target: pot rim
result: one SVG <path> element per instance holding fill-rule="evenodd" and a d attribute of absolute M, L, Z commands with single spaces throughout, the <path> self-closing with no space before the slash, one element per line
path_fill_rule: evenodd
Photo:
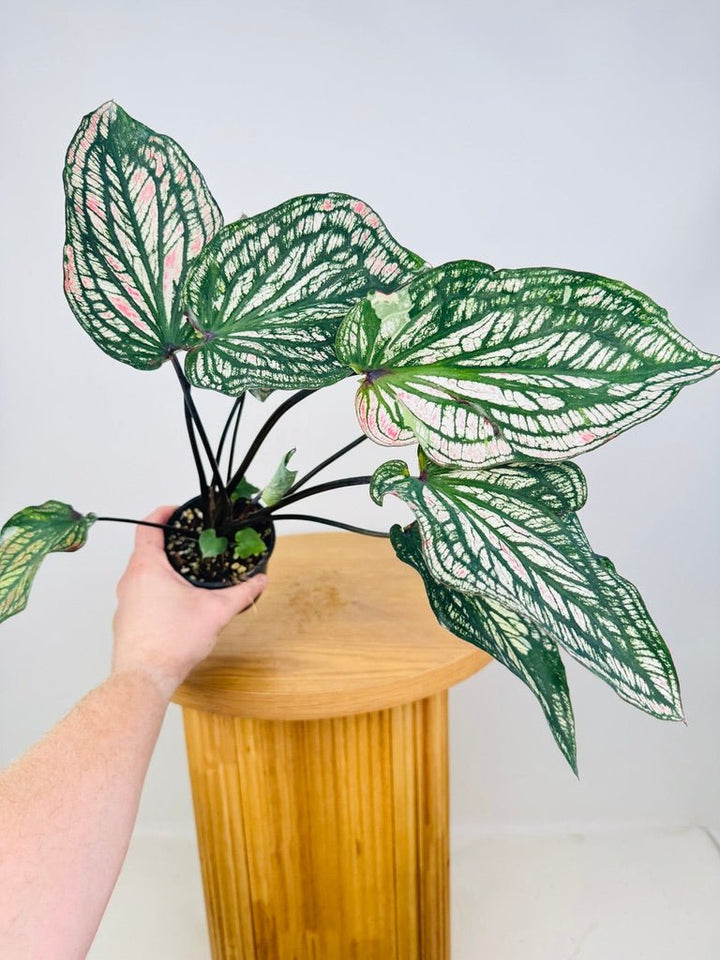
<path fill-rule="evenodd" d="M 164 530 L 164 548 L 171 568 L 192 585 L 204 589 L 223 589 L 235 586 L 248 580 L 255 575 L 266 571 L 270 557 L 276 544 L 276 533 L 274 524 L 270 515 L 263 520 L 263 525 L 270 525 L 270 535 L 269 540 L 266 544 L 267 549 L 261 561 L 239 581 L 229 582 L 205 581 L 191 579 L 173 565 L 167 553 L 168 538 L 173 534 L 169 530 Z M 199 505 L 202 498 L 198 495 L 191 498 L 176 508 L 166 522 L 170 526 L 180 515 L 187 508 Z"/>

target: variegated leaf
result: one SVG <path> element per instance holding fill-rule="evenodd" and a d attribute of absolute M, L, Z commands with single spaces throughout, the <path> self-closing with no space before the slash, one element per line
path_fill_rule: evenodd
<path fill-rule="evenodd" d="M 391 528 L 391 542 L 399 559 L 416 569 L 422 577 L 431 607 L 440 624 L 452 633 L 484 650 L 523 681 L 536 696 L 545 714 L 556 743 L 573 769 L 577 774 L 575 727 L 565 668 L 554 640 L 532 621 L 486 597 L 461 593 L 440 583 L 432 576 L 423 557 L 419 529 L 415 523 L 404 530 L 397 524 Z"/>
<path fill-rule="evenodd" d="M 25 608 L 35 574 L 46 555 L 51 552 L 73 552 L 84 545 L 89 528 L 95 520 L 95 514 L 81 515 L 68 505 L 52 499 L 41 505 L 28 507 L 11 516 L 0 532 L 0 623 Z"/>
<path fill-rule="evenodd" d="M 193 384 L 235 395 L 248 388 L 260 390 L 314 388 L 333 383 L 349 373 L 335 357 L 334 340 L 338 325 L 351 306 L 371 291 L 389 292 L 408 282 L 425 264 L 419 257 L 397 244 L 377 215 L 365 202 L 339 193 L 299 196 L 273 209 L 225 227 L 194 264 L 187 279 L 185 301 L 197 330 L 196 348 L 187 356 L 186 373 Z"/>
<path fill-rule="evenodd" d="M 455 590 L 495 601 L 536 624 L 586 666 L 609 683 L 623 699 L 662 719 L 682 719 L 678 681 L 670 654 L 633 585 L 616 574 L 609 561 L 594 554 L 573 512 L 585 501 L 585 486 L 581 471 L 573 464 L 532 464 L 460 472 L 428 463 L 419 477 L 410 477 L 406 463 L 391 460 L 377 469 L 370 490 L 377 503 L 391 492 L 409 504 L 416 516 L 422 540 L 423 557 L 433 577 Z"/>
<path fill-rule="evenodd" d="M 720 358 L 699 351 L 672 327 L 663 309 L 639 292 L 619 282 L 594 275 L 549 268 L 496 270 L 484 263 L 460 260 L 423 273 L 405 288 L 389 294 L 375 293 L 354 307 L 340 327 L 336 345 L 339 360 L 365 376 L 357 395 L 357 412 L 362 427 L 371 438 L 385 446 L 419 441 L 432 459 L 441 464 L 466 467 L 487 466 L 523 457 L 561 461 L 592 449 L 662 410 L 682 387 L 718 370 Z"/>
<path fill-rule="evenodd" d="M 292 486 L 296 480 L 298 471 L 289 469 L 289 463 L 296 451 L 294 447 L 284 456 L 275 471 L 271 479 L 264 488 L 261 495 L 261 499 L 265 505 L 269 507 L 275 505 L 282 499 Z"/>
<path fill-rule="evenodd" d="M 164 361 L 170 348 L 183 346 L 192 332 L 180 309 L 180 291 L 190 262 L 222 225 L 221 213 L 196 167 L 177 143 L 139 123 L 114 102 L 106 103 L 84 118 L 68 150 L 64 174 L 66 194 L 66 242 L 64 250 L 65 295 L 80 324 L 107 354 L 140 369 L 154 369 Z"/>

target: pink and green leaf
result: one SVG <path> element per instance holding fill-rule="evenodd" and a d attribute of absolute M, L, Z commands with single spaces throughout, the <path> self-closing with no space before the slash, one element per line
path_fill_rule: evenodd
<path fill-rule="evenodd" d="M 380 466 L 372 479 L 371 494 L 379 504 L 387 494 L 394 494 L 407 503 L 416 516 L 424 561 L 431 575 L 442 585 L 469 597 L 480 596 L 510 610 L 535 625 L 606 682 L 624 699 L 655 717 L 672 720 L 683 718 L 679 688 L 671 656 L 635 587 L 616 573 L 609 560 L 594 554 L 575 514 L 585 501 L 585 480 L 576 464 L 532 464 L 471 470 L 454 470 L 427 463 L 419 478 L 411 476 L 404 461 L 390 461 Z"/>
<path fill-rule="evenodd" d="M 198 169 L 173 139 L 155 132 L 131 117 L 112 100 L 84 118 L 68 149 L 64 173 L 66 197 L 66 241 L 64 251 L 65 295 L 78 321 L 102 349 L 112 357 L 140 369 L 156 369 L 166 358 L 169 350 L 184 346 L 193 333 L 182 312 L 179 295 L 190 263 L 222 226 L 222 215 Z"/>
<path fill-rule="evenodd" d="M 527 458 L 558 461 L 589 451 L 662 410 L 683 387 L 720 369 L 720 358 L 698 350 L 674 329 L 665 311 L 646 296 L 620 282 L 589 274 L 550 268 L 499 270 L 475 261 L 457 261 L 425 272 L 400 291 L 372 294 L 351 310 L 339 329 L 336 343 L 338 359 L 364 376 L 355 399 L 358 417 L 366 434 L 383 446 L 420 442 L 432 460 L 442 464 L 473 468 Z"/>
<path fill-rule="evenodd" d="M 300 196 L 265 212 L 226 226 L 193 264 L 186 283 L 185 302 L 196 329 L 196 340 L 185 364 L 191 383 L 235 396 L 245 389 L 266 392 L 276 389 L 316 388 L 333 383 L 351 372 L 335 357 L 334 342 L 339 323 L 351 307 L 372 291 L 389 292 L 405 284 L 426 266 L 422 259 L 396 243 L 376 213 L 365 202 L 341 193 Z"/>

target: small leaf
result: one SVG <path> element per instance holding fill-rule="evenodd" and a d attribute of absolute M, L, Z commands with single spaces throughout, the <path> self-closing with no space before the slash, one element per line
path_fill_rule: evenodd
<path fill-rule="evenodd" d="M 479 262 L 457 261 L 424 272 L 400 290 L 388 294 L 375 292 L 351 309 L 339 330 L 336 342 L 338 359 L 363 375 L 355 405 L 362 429 L 377 443 L 391 445 L 419 442 L 434 462 L 459 467 L 489 466 L 525 457 L 553 461 L 568 459 L 594 448 L 660 412 L 684 386 L 708 376 L 720 368 L 720 358 L 698 350 L 675 330 L 663 309 L 641 293 L 620 282 L 594 275 L 550 268 L 498 270 Z"/>
<path fill-rule="evenodd" d="M 403 530 L 398 524 L 391 528 L 391 542 L 399 559 L 416 569 L 423 579 L 430 604 L 439 622 L 453 634 L 479 647 L 505 666 L 523 681 L 536 696 L 545 714 L 555 740 L 573 770 L 577 774 L 575 726 L 565 670 L 556 643 L 531 620 L 526 620 L 510 609 L 480 595 L 468 596 L 441 584 L 431 574 L 422 554 L 422 546 L 417 523 Z"/>
<path fill-rule="evenodd" d="M 74 552 L 85 544 L 89 528 L 96 519 L 94 514 L 80 515 L 69 505 L 52 500 L 41 505 L 28 507 L 11 516 L 0 532 L 0 623 L 26 607 L 33 580 L 43 559 L 51 552 Z"/>
<path fill-rule="evenodd" d="M 294 447 L 284 457 L 278 466 L 272 478 L 263 490 L 261 497 L 266 506 L 272 506 L 278 503 L 293 485 L 297 476 L 298 471 L 288 469 L 288 463 L 296 451 Z"/>
<path fill-rule="evenodd" d="M 102 349 L 112 357 L 140 369 L 155 369 L 165 360 L 169 349 L 181 347 L 195 336 L 180 307 L 180 293 L 189 264 L 222 225 L 221 213 L 198 170 L 175 140 L 159 134 L 132 118 L 112 100 L 84 118 L 68 149 L 64 173 L 66 196 L 65 295 L 78 321 Z"/>
<path fill-rule="evenodd" d="M 267 548 L 265 543 L 256 530 L 250 527 L 246 527 L 236 532 L 235 539 L 234 553 L 236 558 L 241 559 L 246 559 L 253 556 L 259 556 L 266 552 Z"/>
<path fill-rule="evenodd" d="M 250 389 L 249 391 L 253 397 L 261 402 L 263 402 L 268 399 L 270 395 L 274 392 L 272 389 L 264 389 L 259 387 Z"/>
<path fill-rule="evenodd" d="M 351 373 L 335 357 L 334 340 L 338 325 L 351 306 L 373 290 L 391 291 L 404 284 L 426 265 L 421 258 L 397 244 L 374 211 L 365 202 L 343 194 L 333 193 L 296 197 L 268 211 L 226 226 L 192 265 L 185 287 L 185 303 L 193 315 L 197 330 L 196 342 L 185 363 L 190 382 L 234 396 L 246 388 L 262 391 L 261 396 L 274 389 L 315 388 L 330 384 Z"/>
<path fill-rule="evenodd" d="M 228 541 L 226 537 L 218 537 L 214 528 L 203 530 L 199 537 L 199 546 L 201 554 L 205 558 L 217 557 L 225 552 L 228 546 Z"/>
<path fill-rule="evenodd" d="M 231 494 L 231 501 L 244 500 L 250 500 L 255 494 L 259 492 L 259 488 L 250 483 L 244 476 L 236 485 Z"/>
<path fill-rule="evenodd" d="M 422 478 L 411 477 L 405 462 L 393 461 L 380 465 L 373 478 L 370 492 L 378 504 L 389 492 L 403 499 L 416 514 L 424 559 L 432 576 L 444 585 L 465 594 L 492 600 L 535 624 L 612 687 L 624 699 L 648 713 L 662 719 L 682 719 L 678 681 L 670 654 L 635 587 L 618 575 L 607 561 L 593 552 L 574 513 L 585 500 L 585 482 L 576 464 L 532 464 L 461 471 L 428 464 Z"/>

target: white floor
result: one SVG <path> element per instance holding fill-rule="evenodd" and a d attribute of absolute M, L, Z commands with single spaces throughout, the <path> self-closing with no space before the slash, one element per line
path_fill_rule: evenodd
<path fill-rule="evenodd" d="M 456 838 L 452 859 L 452 900 L 453 960 L 718 960 L 720 956 L 720 836 L 696 827 L 682 830 L 532 837 L 523 836 Z M 197 856 L 192 838 L 135 836 L 123 872 L 89 958 L 101 960 L 209 960 Z"/>

